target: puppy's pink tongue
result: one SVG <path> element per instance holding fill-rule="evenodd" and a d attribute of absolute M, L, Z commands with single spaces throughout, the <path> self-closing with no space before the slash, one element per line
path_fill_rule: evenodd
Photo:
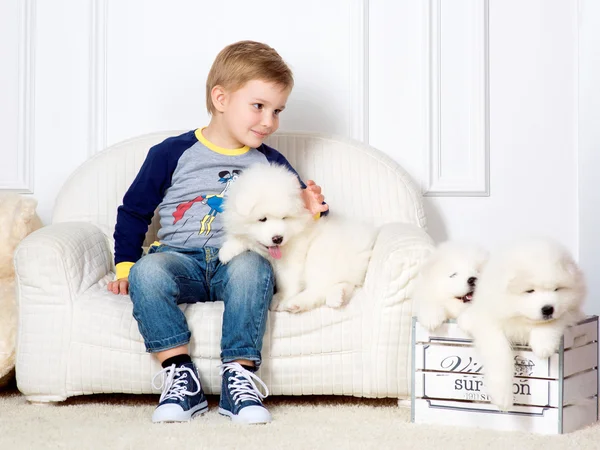
<path fill-rule="evenodd" d="M 275 259 L 280 259 L 281 257 L 281 250 L 279 246 L 271 246 L 273 247 L 268 247 L 268 250 L 271 257 Z"/>

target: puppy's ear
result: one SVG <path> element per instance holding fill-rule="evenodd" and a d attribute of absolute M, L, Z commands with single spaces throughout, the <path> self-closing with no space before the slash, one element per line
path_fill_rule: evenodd
<path fill-rule="evenodd" d="M 224 201 L 223 208 L 227 212 L 230 217 L 239 217 L 243 218 L 247 217 L 250 213 L 254 205 L 250 205 L 251 198 L 243 192 L 236 192 L 235 195 L 226 196 Z"/>
<path fill-rule="evenodd" d="M 579 272 L 579 268 L 575 262 L 569 258 L 566 258 L 561 261 L 561 264 L 566 272 L 571 275 L 575 275 Z"/>
<path fill-rule="evenodd" d="M 251 213 L 255 207 L 257 199 L 256 199 L 249 195 L 244 195 L 242 192 L 235 197 L 235 212 L 239 215 L 243 217 L 248 217 Z"/>
<path fill-rule="evenodd" d="M 525 272 L 519 270 L 514 272 L 507 282 L 507 290 L 511 292 L 518 293 L 523 292 L 527 288 L 524 280 L 528 279 Z"/>

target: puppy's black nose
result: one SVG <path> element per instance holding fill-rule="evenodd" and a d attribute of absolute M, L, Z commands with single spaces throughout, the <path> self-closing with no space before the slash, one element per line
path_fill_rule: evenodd
<path fill-rule="evenodd" d="M 467 281 L 468 285 L 472 287 L 475 286 L 477 278 L 475 277 L 469 277 Z"/>
<path fill-rule="evenodd" d="M 554 307 L 550 305 L 546 305 L 541 308 L 542 315 L 545 316 L 552 316 L 552 315 L 554 312 Z"/>
<path fill-rule="evenodd" d="M 283 240 L 283 237 L 278 235 L 272 237 L 272 242 L 277 245 L 281 244 Z"/>

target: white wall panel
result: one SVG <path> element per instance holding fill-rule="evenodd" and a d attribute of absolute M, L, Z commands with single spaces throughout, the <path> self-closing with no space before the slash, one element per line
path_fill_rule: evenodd
<path fill-rule="evenodd" d="M 427 78 L 425 74 L 427 51 L 424 27 L 426 22 L 424 2 L 406 1 L 391 2 L 387 0 L 369 0 L 369 140 L 370 144 L 383 151 L 400 163 L 410 173 L 417 183 L 421 184 L 425 173 L 426 135 L 425 123 Z"/>
<path fill-rule="evenodd" d="M 428 83 L 425 93 L 427 142 L 426 163 L 424 177 L 424 196 L 489 196 L 489 172 L 488 168 L 489 152 L 488 103 L 488 0 L 456 0 L 449 2 L 438 0 L 428 0 L 425 4 L 426 62 L 425 72 Z"/>
<path fill-rule="evenodd" d="M 56 195 L 69 174 L 87 158 L 89 137 L 88 125 L 89 97 L 90 12 L 91 1 L 66 0 L 36 1 L 35 42 L 35 100 L 33 112 L 35 120 L 35 187 L 33 195 L 39 202 L 38 210 L 44 223 L 49 223 Z"/>
<path fill-rule="evenodd" d="M 92 0 L 89 15 L 90 19 L 89 26 L 90 41 L 89 68 L 89 97 L 88 152 L 89 156 L 107 147 L 107 43 L 108 23 L 107 19 L 108 11 L 108 0 Z"/>
<path fill-rule="evenodd" d="M 34 106 L 35 24 L 36 1 L 32 0 L 8 0 L 0 3 L 0 59 L 2 66 L 0 73 L 0 129 L 2 133 L 2 144 L 0 148 L 0 190 L 9 190 L 21 193 L 33 193 L 34 122 L 33 118 Z"/>

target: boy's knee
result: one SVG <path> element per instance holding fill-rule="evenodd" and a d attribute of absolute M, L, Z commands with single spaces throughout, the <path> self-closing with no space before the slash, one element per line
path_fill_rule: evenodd
<path fill-rule="evenodd" d="M 255 252 L 247 251 L 235 257 L 226 265 L 227 275 L 229 282 L 237 286 L 246 286 L 250 287 L 267 286 L 272 286 L 274 282 L 273 270 L 269 261 Z"/>
<path fill-rule="evenodd" d="M 172 279 L 172 274 L 169 273 L 168 269 L 160 257 L 152 257 L 156 255 L 149 255 L 142 258 L 132 266 L 129 275 L 130 289 L 135 289 L 144 286 L 155 286 L 162 283 L 162 281 Z"/>
<path fill-rule="evenodd" d="M 267 312 L 274 290 L 274 277 L 272 267 L 268 260 L 253 252 L 248 251 L 237 256 L 230 261 L 226 266 L 227 273 L 225 287 L 226 307 L 235 309 Z"/>
<path fill-rule="evenodd" d="M 231 272 L 248 275 L 255 274 L 262 274 L 267 275 L 272 274 L 272 267 L 268 260 L 260 255 L 252 251 L 246 251 L 233 258 L 227 265 Z"/>

